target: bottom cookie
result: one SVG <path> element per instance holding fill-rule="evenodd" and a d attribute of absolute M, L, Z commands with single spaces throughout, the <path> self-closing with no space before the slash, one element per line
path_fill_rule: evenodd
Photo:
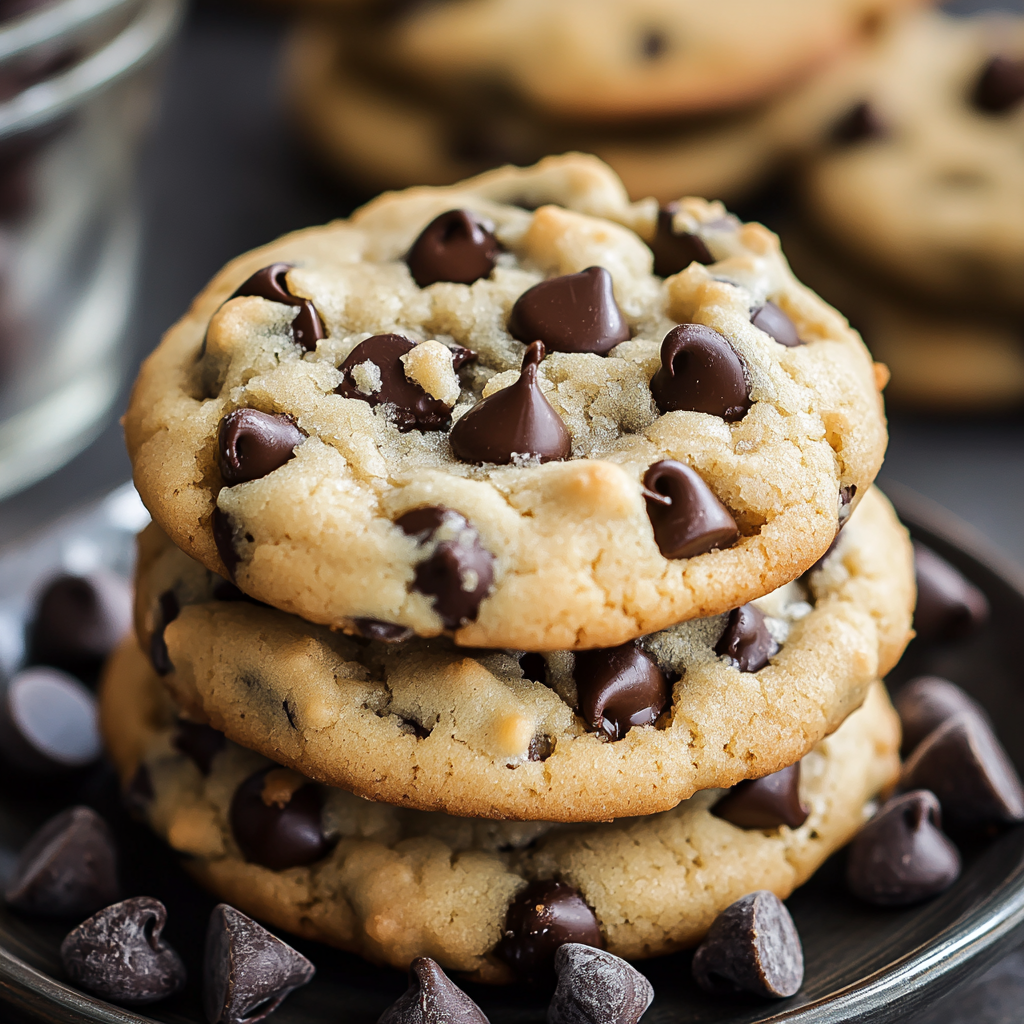
<path fill-rule="evenodd" d="M 697 944 L 719 912 L 745 893 L 762 888 L 785 898 L 855 834 L 870 813 L 874 796 L 896 781 L 900 727 L 881 682 L 873 686 L 864 705 L 800 761 L 799 795 L 808 812 L 800 827 L 741 828 L 711 812 L 728 791 L 706 790 L 664 813 L 593 824 L 493 821 L 396 808 L 316 784 L 226 740 L 210 728 L 176 720 L 176 711 L 136 643 L 127 641 L 110 660 L 101 692 L 101 718 L 108 749 L 126 785 L 128 799 L 172 847 L 185 855 L 188 870 L 218 897 L 274 925 L 400 968 L 423 955 L 483 982 L 512 982 L 522 951 L 506 932 L 537 900 L 562 901 L 577 918 L 577 933 L 618 955 L 637 960 Z M 531 897 L 526 910 L 513 904 L 524 892 Z"/>

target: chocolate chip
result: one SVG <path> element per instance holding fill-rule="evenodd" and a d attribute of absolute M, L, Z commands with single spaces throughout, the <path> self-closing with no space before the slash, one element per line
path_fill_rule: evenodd
<path fill-rule="evenodd" d="M 476 618 L 480 604 L 490 591 L 493 581 L 493 556 L 482 546 L 478 533 L 460 513 L 447 508 L 432 506 L 413 510 L 402 515 L 394 523 L 407 534 L 416 537 L 422 545 L 430 541 L 441 531 L 441 536 L 432 554 L 416 565 L 413 589 L 434 599 L 433 606 L 447 629 L 455 629 Z"/>
<path fill-rule="evenodd" d="M 157 674 L 162 676 L 167 675 L 174 670 L 165 641 L 164 634 L 167 625 L 176 619 L 181 610 L 176 594 L 172 589 L 162 593 L 159 598 L 156 619 L 150 639 L 150 661 Z"/>
<path fill-rule="evenodd" d="M 315 350 L 317 341 L 326 336 L 323 324 L 311 300 L 292 295 L 288 288 L 286 275 L 293 265 L 285 263 L 276 263 L 258 271 L 243 283 L 230 298 L 254 296 L 300 308 L 291 325 L 294 341 L 307 351 Z"/>
<path fill-rule="evenodd" d="M 648 980 L 624 960 L 605 951 L 576 943 L 566 943 L 556 950 L 553 967 L 559 979 L 547 1013 L 548 1024 L 636 1024 L 654 999 L 654 989 Z"/>
<path fill-rule="evenodd" d="M 478 359 L 478 353 L 461 345 L 453 344 L 447 346 L 452 356 L 453 369 L 457 371 L 463 366 Z"/>
<path fill-rule="evenodd" d="M 916 540 L 914 546 L 915 570 L 918 596 L 914 619 L 914 627 L 919 637 L 929 641 L 962 639 L 972 634 L 986 622 L 989 615 L 989 605 L 985 595 L 948 562 Z"/>
<path fill-rule="evenodd" d="M 227 904 L 221 903 L 212 910 L 207 929 L 204 956 L 203 1002 L 207 1021 L 211 1024 L 254 1024 L 275 1011 L 292 991 L 308 983 L 315 975 L 315 967 L 308 959 L 247 916 Z"/>
<path fill-rule="evenodd" d="M 949 719 L 963 713 L 974 713 L 987 719 L 987 715 L 978 703 L 952 682 L 935 676 L 921 676 L 908 681 L 894 696 L 894 705 L 900 717 L 902 728 L 902 755 L 907 758 L 929 734 Z"/>
<path fill-rule="evenodd" d="M 744 780 L 732 788 L 712 809 L 712 814 L 743 829 L 775 829 L 783 825 L 796 829 L 805 823 L 809 812 L 799 796 L 800 762 L 758 779 Z"/>
<path fill-rule="evenodd" d="M 228 486 L 262 478 L 286 463 L 294 456 L 294 449 L 304 441 L 306 436 L 298 427 L 291 415 L 266 413 L 253 409 L 235 409 L 221 420 L 218 440 L 221 476 Z"/>
<path fill-rule="evenodd" d="M 323 833 L 321 822 L 322 797 L 318 788 L 284 769 L 268 768 L 259 770 L 244 781 L 237 789 L 231 803 L 229 818 L 233 835 L 245 859 L 276 871 L 310 864 L 325 857 L 331 848 Z M 292 790 L 287 775 L 300 783 Z M 282 784 L 275 785 L 283 775 Z"/>
<path fill-rule="evenodd" d="M 1024 97 L 1024 60 L 994 55 L 985 65 L 972 91 L 971 98 L 973 105 L 978 109 L 986 112 L 999 114 L 1008 112 L 1019 104 Z"/>
<path fill-rule="evenodd" d="M 4 896 L 7 903 L 21 911 L 44 916 L 82 918 L 118 899 L 117 854 L 110 828 L 96 812 L 86 806 L 74 806 L 52 818 L 37 831 L 22 851 L 13 875 L 6 884 Z"/>
<path fill-rule="evenodd" d="M 750 994 L 768 998 L 784 998 L 797 993 L 803 981 L 804 967 L 801 942 L 791 916 L 783 903 L 772 892 L 761 890 L 744 896 L 718 915 L 693 957 L 692 966 L 693 976 L 701 988 L 713 994 Z"/>
<path fill-rule="evenodd" d="M 129 814 L 137 820 L 145 820 L 149 806 L 155 795 L 150 774 L 148 768 L 144 763 L 140 763 L 136 769 L 123 793 L 122 800 L 125 807 Z"/>
<path fill-rule="evenodd" d="M 377 1024 L 488 1024 L 488 1019 L 474 1001 L 451 981 L 436 962 L 428 957 L 417 957 L 409 966 L 409 989 L 381 1015 Z"/>
<path fill-rule="evenodd" d="M 694 470 L 674 460 L 665 460 L 654 464 L 647 470 L 643 483 L 648 514 L 659 549 L 664 557 L 669 559 L 690 558 L 717 548 L 729 547 L 739 538 L 739 530 L 732 516 Z"/>
<path fill-rule="evenodd" d="M 545 735 L 535 735 L 531 740 L 528 748 L 527 759 L 534 762 L 541 762 L 545 761 L 553 754 L 555 747 L 555 742 L 552 737 Z"/>
<path fill-rule="evenodd" d="M 234 581 L 237 567 L 240 560 L 234 541 L 234 525 L 230 516 L 219 507 L 215 507 L 212 514 L 211 524 L 214 541 L 219 555 L 229 578 Z"/>
<path fill-rule="evenodd" d="M 162 903 L 150 897 L 135 897 L 107 907 L 91 917 L 68 934 L 61 945 L 61 958 L 65 971 L 74 984 L 105 999 L 125 1005 L 142 1005 L 165 999 L 184 987 L 186 973 L 179 955 L 160 938 L 166 922 L 166 910 Z"/>
<path fill-rule="evenodd" d="M 535 458 L 542 462 L 566 459 L 571 453 L 571 438 L 568 430 L 541 390 L 537 380 L 537 369 L 545 355 L 544 343 L 537 341 L 528 346 L 524 355 L 520 377 L 515 383 L 490 395 L 462 416 L 452 429 L 450 439 L 452 450 L 459 459 L 476 464 L 489 463 L 507 465 L 519 458 Z"/>
<path fill-rule="evenodd" d="M 96 701 L 91 692 L 75 678 L 51 667 L 36 667 L 23 670 L 12 678 L 5 689 L 0 707 L 0 750 L 11 764 L 32 774 L 50 775 L 82 768 L 99 758 L 102 749 L 98 730 Z"/>
<path fill-rule="evenodd" d="M 504 934 L 495 950 L 496 955 L 513 969 L 518 977 L 529 982 L 544 982 L 552 976 L 554 955 L 558 947 L 570 942 L 601 948 L 604 943 L 595 914 L 576 889 L 567 884 L 551 880 L 531 882 L 512 902 L 507 913 Z"/>
<path fill-rule="evenodd" d="M 673 227 L 674 216 L 678 209 L 678 204 L 671 204 L 659 210 L 655 237 L 650 245 L 654 258 L 654 273 L 662 277 L 672 276 L 695 262 L 706 265 L 713 264 L 715 260 L 700 236 L 684 232 L 676 232 Z"/>
<path fill-rule="evenodd" d="M 415 342 L 396 334 L 386 334 L 372 337 L 357 345 L 339 368 L 344 380 L 336 389 L 336 393 L 346 398 L 367 402 L 372 407 L 386 405 L 393 422 L 400 431 L 405 432 L 415 429 L 426 431 L 447 429 L 450 419 L 450 408 L 439 400 L 432 397 L 417 384 L 407 378 L 401 358 L 415 347 Z M 379 379 L 369 382 L 357 380 L 353 373 L 354 369 L 368 363 L 372 364 Z"/>
<path fill-rule="evenodd" d="M 753 311 L 750 318 L 752 324 L 786 347 L 796 347 L 803 344 L 797 332 L 796 326 L 790 318 L 781 308 L 771 301 L 767 302 Z"/>
<path fill-rule="evenodd" d="M 879 906 L 903 906 L 919 902 L 942 892 L 955 882 L 960 873 L 961 863 L 957 849 L 942 832 L 939 800 L 930 791 L 919 789 L 890 799 L 867 824 L 850 846 L 846 876 L 849 889 L 862 900 Z"/>
<path fill-rule="evenodd" d="M 513 337 L 527 344 L 540 339 L 550 352 L 588 352 L 603 354 L 631 337 L 629 328 L 615 300 L 612 277 L 606 269 L 595 266 L 578 273 L 558 277 L 544 281 L 523 293 L 514 305 L 508 323 L 508 329 Z"/>
<path fill-rule="evenodd" d="M 191 759 L 199 769 L 203 775 L 209 775 L 214 757 L 224 749 L 225 739 L 224 734 L 206 724 L 189 721 L 185 719 L 178 719 L 175 733 L 172 738 L 172 745 Z"/>
<path fill-rule="evenodd" d="M 838 515 L 839 528 L 844 526 L 852 511 L 851 503 L 857 492 L 858 489 L 856 484 L 842 485 L 839 490 Z"/>
<path fill-rule="evenodd" d="M 542 683 L 547 683 L 547 661 L 540 653 L 529 652 L 520 656 L 518 660 L 523 673 L 523 678 Z"/>
<path fill-rule="evenodd" d="M 325 331 L 321 320 L 312 302 L 304 299 L 299 305 L 299 310 L 292 322 L 291 326 L 294 342 L 307 351 L 314 351 L 319 340 L 325 338 Z"/>
<path fill-rule="evenodd" d="M 439 215 L 423 230 L 406 257 L 406 262 L 413 277 L 419 287 L 424 288 L 437 282 L 451 282 L 469 285 L 490 275 L 501 248 L 490 227 L 469 210 L 455 209 Z"/>
<path fill-rule="evenodd" d="M 952 828 L 1005 824 L 1024 821 L 1024 789 L 1014 767 L 985 719 L 968 711 L 948 719 L 921 742 L 903 768 L 899 785 L 902 790 L 929 789 L 939 798 L 944 818 Z"/>
<path fill-rule="evenodd" d="M 831 133 L 831 142 L 840 145 L 849 145 L 869 140 L 885 138 L 888 134 L 888 129 L 872 106 L 866 101 L 855 105 L 834 124 Z"/>
<path fill-rule="evenodd" d="M 358 618 L 353 620 L 353 624 L 359 636 L 375 641 L 386 643 L 400 643 L 414 636 L 411 628 L 370 618 Z"/>
<path fill-rule="evenodd" d="M 106 572 L 97 572 L 86 576 L 63 575 L 51 581 L 37 598 L 35 615 L 28 632 L 29 661 L 35 663 L 51 665 L 80 676 L 93 677 L 98 672 L 107 656 L 132 627 L 132 596 L 130 584 L 119 576 Z"/>
<path fill-rule="evenodd" d="M 730 658 L 740 672 L 756 672 L 767 665 L 770 658 L 779 651 L 779 647 L 769 632 L 762 612 L 753 605 L 747 604 L 731 611 L 724 631 L 715 648 L 716 654 Z"/>
<path fill-rule="evenodd" d="M 589 728 L 601 732 L 611 741 L 621 739 L 631 728 L 652 725 L 672 696 L 667 680 L 652 658 L 632 641 L 618 647 L 576 652 L 573 674 L 577 690 L 577 710 Z"/>
<path fill-rule="evenodd" d="M 661 345 L 661 366 L 650 381 L 651 392 L 660 411 L 694 411 L 719 416 L 728 421 L 741 419 L 751 405 L 742 362 L 728 340 L 717 331 L 700 324 L 684 324 L 669 331 Z"/>

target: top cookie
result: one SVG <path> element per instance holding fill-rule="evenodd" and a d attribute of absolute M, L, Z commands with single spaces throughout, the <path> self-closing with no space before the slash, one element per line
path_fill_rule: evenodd
<path fill-rule="evenodd" d="M 770 231 L 729 218 L 720 204 L 685 199 L 672 215 L 647 202 L 631 205 L 611 172 L 592 158 L 569 155 L 526 170 L 504 169 L 447 189 L 417 189 L 381 197 L 347 220 L 294 234 L 236 260 L 217 276 L 142 367 L 124 424 L 137 487 L 154 518 L 180 547 L 254 597 L 314 622 L 376 636 L 451 633 L 459 644 L 541 651 L 611 646 L 690 618 L 725 612 L 793 580 L 819 558 L 880 467 L 887 435 L 871 357 L 844 319 L 794 279 Z"/>

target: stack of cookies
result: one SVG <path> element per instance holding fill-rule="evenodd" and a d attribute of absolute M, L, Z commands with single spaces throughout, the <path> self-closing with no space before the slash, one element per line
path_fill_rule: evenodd
<path fill-rule="evenodd" d="M 559 945 L 575 941 L 635 960 L 698 944 L 722 910 L 756 890 L 785 897 L 858 830 L 899 773 L 899 724 L 881 682 L 909 639 L 915 582 L 909 539 L 873 483 L 887 443 L 880 389 L 886 377 L 843 318 L 793 277 L 772 233 L 704 200 L 631 203 L 618 178 L 594 157 L 568 156 L 492 172 L 454 186 L 383 195 L 346 220 L 295 233 L 233 261 L 213 280 L 142 368 L 125 423 L 137 488 L 155 520 L 139 537 L 135 637 L 112 658 L 103 689 L 103 732 L 131 802 L 216 895 L 268 923 L 403 968 L 420 956 L 487 983 L 543 977 Z"/>

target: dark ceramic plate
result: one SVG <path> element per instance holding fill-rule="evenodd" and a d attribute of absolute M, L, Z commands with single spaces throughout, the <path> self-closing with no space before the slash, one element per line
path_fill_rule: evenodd
<path fill-rule="evenodd" d="M 658 993 L 644 1024 L 790 1022 L 903 1021 L 912 1010 L 930 1003 L 1010 950 L 1024 921 L 1024 830 L 1023 826 L 965 853 L 964 875 L 950 891 L 921 907 L 895 911 L 869 908 L 854 901 L 842 886 L 843 854 L 838 855 L 788 901 L 803 940 L 807 962 L 806 981 L 797 997 L 771 1004 L 709 999 L 690 981 L 689 954 L 678 954 L 642 964 Z M 158 896 L 169 908 L 168 940 L 185 956 L 192 980 L 183 995 L 138 1015 L 84 995 L 63 984 L 57 949 L 70 924 L 42 923 L 0 909 L 0 1000 L 0 1019 L 75 1022 L 201 1022 L 198 980 L 205 921 L 214 901 L 193 885 L 167 850 L 145 829 L 129 821 L 120 810 L 112 772 L 101 766 L 55 791 L 6 774 L 0 796 L 0 874 L 10 870 L 16 851 L 38 824 L 69 801 L 94 804 L 113 824 L 121 845 L 125 893 Z M 988 595 L 994 613 L 984 631 L 967 641 L 943 647 L 913 644 L 889 681 L 894 686 L 913 675 L 932 671 L 960 683 L 986 705 L 1017 767 L 1024 768 L 1024 736 L 1013 724 L 1024 720 L 1024 689 L 1021 685 L 1020 632 L 1024 617 L 1024 578 L 964 524 L 913 493 L 893 494 L 912 533 L 955 564 Z M 122 489 L 101 505 L 59 524 L 33 544 L 0 559 L 0 662 L 9 668 L 17 659 L 18 625 L 38 580 L 62 566 L 80 570 L 99 561 L 125 571 L 130 560 L 130 534 L 145 518 L 132 492 Z M 291 996 L 274 1018 L 276 1024 L 371 1024 L 406 987 L 401 975 L 316 944 L 294 942 L 319 968 L 313 984 Z M 469 988 L 494 1024 L 544 1021 L 546 999 L 522 990 Z"/>

